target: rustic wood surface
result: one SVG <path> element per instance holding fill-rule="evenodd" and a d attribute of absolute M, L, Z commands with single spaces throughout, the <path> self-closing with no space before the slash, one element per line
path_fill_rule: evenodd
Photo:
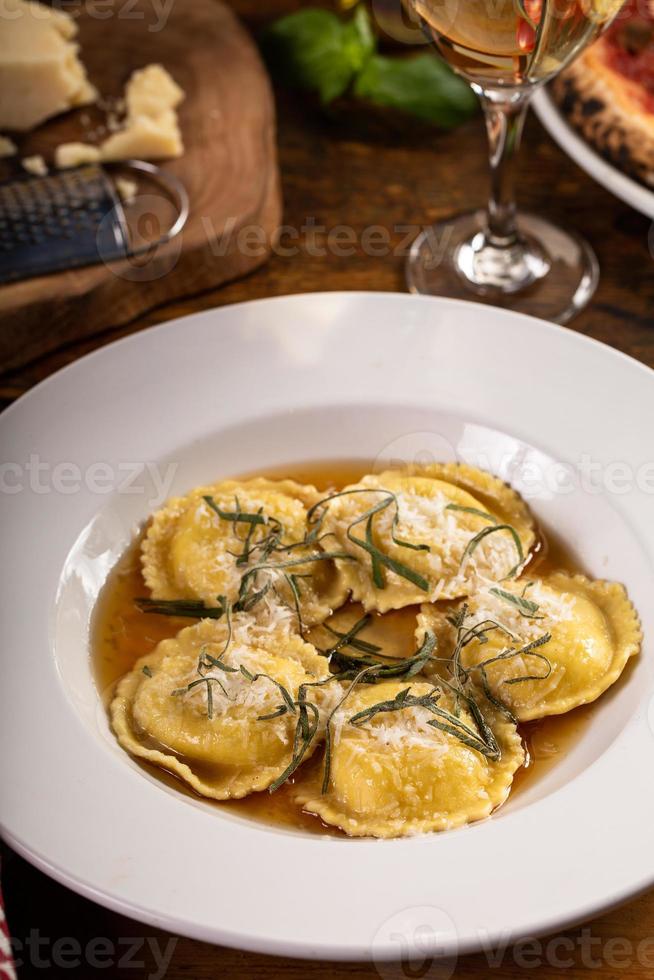
<path fill-rule="evenodd" d="M 392 125 L 386 130 L 377 120 L 345 110 L 328 120 L 299 98 L 279 92 L 279 137 L 286 224 L 295 228 L 308 227 L 296 256 L 278 255 L 249 278 L 189 300 L 170 304 L 132 323 L 70 345 L 24 367 L 0 376 L 0 395 L 6 403 L 81 354 L 148 325 L 205 308 L 263 296 L 324 289 L 403 290 L 403 258 L 398 254 L 369 255 L 357 244 L 353 255 L 324 254 L 322 226 L 329 230 L 344 225 L 353 228 L 360 244 L 362 231 L 371 226 L 416 226 L 482 202 L 486 186 L 484 133 L 479 119 L 449 136 Z M 168 935 L 107 911 L 66 891 L 7 850 L 2 874 L 11 933 L 24 944 L 31 937 L 49 940 L 39 948 L 42 960 L 52 956 L 55 940 L 72 938 L 86 950 L 89 940 L 105 938 L 105 967 L 95 969 L 87 959 L 74 968 L 75 945 L 59 947 L 68 953 L 68 965 L 58 968 L 51 963 L 48 976 L 114 976 L 122 978 L 165 976 L 171 980 L 301 978 L 448 977 L 436 964 L 399 964 L 377 970 L 374 966 L 291 961 L 221 949 L 182 938 L 167 949 Z M 654 268 L 648 245 L 650 222 L 613 198 L 563 156 L 533 117 L 527 127 L 520 191 L 522 205 L 568 223 L 587 236 L 597 251 L 602 267 L 602 281 L 593 304 L 571 326 L 654 366 Z M 650 893 L 589 923 L 538 944 L 500 950 L 495 958 L 482 954 L 461 958 L 450 975 L 460 978 L 513 978 L 529 974 L 574 979 L 591 975 L 607 980 L 643 980 L 654 977 L 654 893 Z M 269 18 L 300 5 L 292 0 L 233 0 L 233 5 L 255 31 Z M 34 965 L 34 954 L 22 946 L 23 976 L 42 976 L 45 968 Z M 611 842 L 611 851 L 597 860 L 619 860 L 619 842 Z M 157 971 L 158 957 L 173 953 L 163 973 Z M 391 231 L 394 246 L 404 234 Z M 119 960 L 131 956 L 131 966 Z"/>
<path fill-rule="evenodd" d="M 81 6 L 76 17 L 82 54 L 92 80 L 104 97 L 119 98 L 132 71 L 150 62 L 162 62 L 186 93 L 178 112 L 186 146 L 182 158 L 164 163 L 164 170 L 182 180 L 190 197 L 190 217 L 182 233 L 170 243 L 128 260 L 23 280 L 0 289 L 0 363 L 12 368 L 101 329 L 114 328 L 165 302 L 212 288 L 252 271 L 266 259 L 267 247 L 240 249 L 238 235 L 244 226 L 256 225 L 262 229 L 261 244 L 268 242 L 280 223 L 281 207 L 275 143 L 274 102 L 268 78 L 253 41 L 228 6 L 216 0 L 195 0 L 188 4 L 174 3 L 164 29 L 157 31 L 156 7 L 148 0 L 131 0 L 127 17 L 122 0 L 110 0 L 111 18 L 97 17 L 97 5 Z M 50 162 L 59 143 L 83 139 L 82 118 L 93 131 L 107 120 L 104 113 L 93 106 L 51 121 L 19 140 L 20 155 L 41 154 Z M 136 243 L 149 243 L 171 225 L 177 215 L 171 201 L 152 181 L 137 177 L 139 189 L 135 204 L 125 207 Z M 0 162 L 0 177 L 19 167 L 15 157 Z M 121 168 L 126 176 L 135 177 L 132 171 Z"/>

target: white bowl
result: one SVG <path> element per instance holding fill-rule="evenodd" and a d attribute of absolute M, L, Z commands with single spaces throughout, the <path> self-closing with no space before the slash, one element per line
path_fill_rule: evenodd
<path fill-rule="evenodd" d="M 426 950 L 446 957 L 564 927 L 633 895 L 654 881 L 650 841 L 654 815 L 652 704 L 654 495 L 651 424 L 654 417 L 654 374 L 635 361 L 570 331 L 486 306 L 395 294 L 333 293 L 272 299 L 213 310 L 137 334 L 86 357 L 42 384 L 0 417 L 3 546 L 0 634 L 3 663 L 0 693 L 0 819 L 8 842 L 37 866 L 84 895 L 138 919 L 196 938 L 263 952 L 333 959 L 389 959 Z M 624 582 L 641 614 L 647 641 L 636 668 L 602 702 L 583 735 L 559 763 L 485 822 L 447 833 L 394 841 L 351 840 L 316 836 L 260 824 L 177 792 L 147 775 L 118 747 L 108 727 L 89 663 L 89 617 L 102 582 L 141 521 L 168 495 L 234 472 L 311 460 L 430 458 L 460 458 L 490 468 L 522 490 L 539 518 L 557 529 L 589 572 Z M 584 487 L 578 467 L 594 465 L 599 487 Z"/>

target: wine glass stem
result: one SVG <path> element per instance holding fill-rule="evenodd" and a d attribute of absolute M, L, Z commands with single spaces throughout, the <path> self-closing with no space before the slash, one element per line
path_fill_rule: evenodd
<path fill-rule="evenodd" d="M 480 97 L 489 138 L 491 187 L 487 219 L 487 237 L 489 244 L 504 248 L 510 247 L 518 238 L 514 187 L 516 163 L 529 101 L 529 94 L 525 92 L 512 97 L 501 97 L 496 93 L 481 92 Z"/>

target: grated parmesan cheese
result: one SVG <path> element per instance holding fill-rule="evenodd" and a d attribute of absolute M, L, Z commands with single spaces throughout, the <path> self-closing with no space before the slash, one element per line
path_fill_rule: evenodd
<path fill-rule="evenodd" d="M 431 601 L 438 601 L 446 586 L 459 585 L 463 591 L 471 589 L 483 578 L 498 582 L 515 566 L 518 557 L 513 539 L 509 532 L 499 532 L 486 537 L 462 565 L 463 555 L 475 532 L 462 525 L 460 513 L 446 510 L 451 501 L 444 493 L 426 497 L 417 493 L 403 491 L 396 493 L 398 504 L 398 523 L 395 535 L 401 539 L 428 544 L 430 548 L 427 558 L 432 575 L 437 584 L 430 595 Z M 394 510 L 389 506 L 377 516 L 377 526 L 381 534 L 390 537 Z M 385 495 L 379 494 L 377 500 L 381 501 Z"/>
<path fill-rule="evenodd" d="M 449 751 L 447 735 L 427 724 L 435 716 L 425 708 L 413 707 L 378 715 L 359 726 L 349 726 L 349 720 L 356 712 L 346 700 L 341 708 L 334 714 L 331 725 L 334 746 L 338 745 L 344 730 L 365 732 L 367 738 L 373 741 L 378 749 L 400 750 L 409 746 L 420 746 L 426 748 L 443 757 Z M 360 749 L 365 752 L 365 746 L 361 743 Z"/>
<path fill-rule="evenodd" d="M 495 594 L 491 590 L 498 587 L 491 582 L 486 582 L 483 588 L 469 599 L 469 614 L 476 623 L 489 618 L 500 624 L 524 643 L 528 642 L 549 631 L 558 623 L 571 620 L 574 615 L 575 598 L 571 595 L 560 593 L 546 587 L 539 581 L 534 581 L 525 594 L 525 598 L 537 604 L 538 608 L 532 619 L 521 614 L 519 609 L 509 601 Z M 502 590 L 521 596 L 521 590 L 517 591 L 509 585 L 502 583 Z"/>
<path fill-rule="evenodd" d="M 274 711 L 283 700 L 279 687 L 268 677 L 261 677 L 252 683 L 240 671 L 241 665 L 253 675 L 270 672 L 261 664 L 273 656 L 267 648 L 272 634 L 291 637 L 292 615 L 289 609 L 271 602 L 267 606 L 263 615 L 238 614 L 232 622 L 231 640 L 223 654 L 224 643 L 219 641 L 215 647 L 207 645 L 207 653 L 236 670 L 227 672 L 217 668 L 203 670 L 202 677 L 216 679 L 222 686 L 225 692 L 214 686 L 212 704 L 214 716 L 226 713 L 237 706 L 256 716 Z M 292 673 L 296 662 L 299 676 L 304 673 L 304 669 L 291 653 L 286 660 L 281 652 L 279 679 L 293 697 L 296 692 L 296 686 L 284 678 L 284 674 Z M 204 711 L 208 702 L 208 685 L 199 683 L 183 696 L 191 702 L 202 705 Z M 180 681 L 179 687 L 183 688 L 200 678 L 194 663 Z M 223 641 L 227 643 L 228 631 L 225 626 Z M 287 725 L 281 724 L 280 731 L 285 733 Z"/>

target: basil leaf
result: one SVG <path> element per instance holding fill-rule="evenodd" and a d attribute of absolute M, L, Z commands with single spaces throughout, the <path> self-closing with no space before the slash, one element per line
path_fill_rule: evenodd
<path fill-rule="evenodd" d="M 264 56 L 277 77 L 287 84 L 317 92 L 324 105 L 343 94 L 374 51 L 375 43 L 366 8 L 359 8 L 352 21 L 344 22 L 334 14 L 322 9 L 309 9 L 286 16 L 275 22 L 263 35 L 262 45 Z"/>
<path fill-rule="evenodd" d="M 404 111 L 442 128 L 452 128 L 472 115 L 478 107 L 477 99 L 468 84 L 452 72 L 442 60 L 431 54 L 422 54 L 411 58 L 394 59 L 374 54 L 368 61 L 355 83 L 355 94 L 376 104 Z"/>
<path fill-rule="evenodd" d="M 358 6 L 352 19 L 343 25 L 344 29 L 345 46 L 355 74 L 359 73 L 376 50 L 376 41 L 368 12 L 364 6 Z"/>

